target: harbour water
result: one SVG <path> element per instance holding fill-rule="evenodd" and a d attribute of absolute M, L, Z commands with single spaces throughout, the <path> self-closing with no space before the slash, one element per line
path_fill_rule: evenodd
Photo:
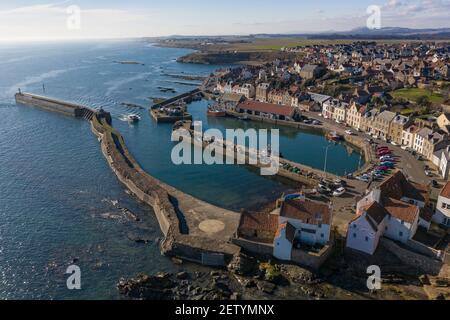
<path fill-rule="evenodd" d="M 167 97 L 195 88 L 200 82 L 182 79 L 173 75 L 207 75 L 219 66 L 184 65 L 176 62 L 176 58 L 190 52 L 183 49 L 156 48 L 141 41 L 109 41 L 97 43 L 0 44 L 0 299 L 24 298 L 29 299 L 119 299 L 115 286 L 120 277 L 131 277 L 141 272 L 175 271 L 179 269 L 159 253 L 158 244 L 161 234 L 151 210 L 139 204 L 127 194 L 107 165 L 87 122 L 31 108 L 15 105 L 13 95 L 19 89 L 104 109 L 112 113 L 114 126 L 122 133 L 130 150 L 144 169 L 159 179 L 208 202 L 235 210 L 263 205 L 293 187 L 274 179 L 264 178 L 248 168 L 235 166 L 175 166 L 169 161 L 172 145 L 170 141 L 172 125 L 156 124 L 151 120 L 146 109 L 151 102 L 151 97 Z M 310 132 L 301 132 L 288 128 L 281 128 L 281 150 L 286 158 L 322 169 L 324 164 L 324 151 L 328 143 L 324 137 Z M 360 155 L 346 145 L 333 145 L 329 151 L 328 171 L 340 174 L 356 170 L 360 161 Z M 234 119 L 207 119 L 206 114 L 206 100 L 188 106 L 195 120 L 203 120 L 205 128 L 230 128 L 254 126 Z M 82 291 L 67 291 L 65 269 L 72 264 L 80 265 L 82 272 Z M 143 121 L 131 126 L 124 118 L 131 113 L 139 114 Z M 136 61 L 140 64 L 122 64 L 117 61 Z M 136 243 L 136 239 L 147 240 L 148 244 Z M 141 221 L 135 221 L 129 211 L 139 217 Z"/>

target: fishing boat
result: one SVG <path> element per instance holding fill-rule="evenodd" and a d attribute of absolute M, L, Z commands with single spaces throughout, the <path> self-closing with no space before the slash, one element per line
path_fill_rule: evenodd
<path fill-rule="evenodd" d="M 226 117 L 227 114 L 226 113 L 225 109 L 220 107 L 216 105 L 214 106 L 208 106 L 208 108 L 207 115 L 210 117 Z"/>
<path fill-rule="evenodd" d="M 340 135 L 336 132 L 332 132 L 326 135 L 327 139 L 331 140 L 332 141 L 341 141 L 343 140 L 343 136 Z"/>

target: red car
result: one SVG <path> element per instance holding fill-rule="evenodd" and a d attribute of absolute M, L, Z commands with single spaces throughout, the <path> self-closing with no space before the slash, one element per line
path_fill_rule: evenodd
<path fill-rule="evenodd" d="M 380 157 L 388 155 L 390 155 L 393 153 L 389 150 L 384 150 L 386 151 L 381 151 L 376 154 Z"/>

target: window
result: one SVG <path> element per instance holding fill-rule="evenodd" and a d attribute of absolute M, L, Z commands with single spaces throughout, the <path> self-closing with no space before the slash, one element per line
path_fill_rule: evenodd
<path fill-rule="evenodd" d="M 324 238 L 325 237 L 323 233 L 321 234 L 321 238 Z"/>
<path fill-rule="evenodd" d="M 385 231 L 388 231 L 388 226 L 386 226 L 385 229 Z"/>
<path fill-rule="evenodd" d="M 399 235 L 401 237 L 403 237 L 403 232 L 400 232 Z"/>
<path fill-rule="evenodd" d="M 355 233 L 354 232 L 353 236 L 356 240 L 357 237 L 357 234 Z"/>
<path fill-rule="evenodd" d="M 365 241 L 368 242 L 369 242 L 369 237 L 365 237 Z"/>
<path fill-rule="evenodd" d="M 353 228 L 356 229 L 357 227 L 356 223 L 355 225 L 354 223 Z"/>

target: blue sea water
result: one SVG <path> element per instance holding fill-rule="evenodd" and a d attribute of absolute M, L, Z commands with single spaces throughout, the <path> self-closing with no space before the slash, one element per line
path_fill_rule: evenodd
<path fill-rule="evenodd" d="M 147 111 L 123 105 L 129 103 L 149 107 L 152 97 L 169 97 L 174 94 L 161 92 L 160 87 L 174 88 L 178 94 L 195 88 L 199 82 L 179 79 L 171 75 L 207 75 L 219 66 L 186 65 L 177 63 L 176 58 L 191 51 L 182 49 L 157 48 L 144 41 L 119 41 L 23 44 L 0 44 L 0 299 L 120 299 L 115 286 L 121 277 L 131 277 L 141 272 L 176 271 L 180 268 L 173 265 L 169 259 L 160 255 L 158 245 L 161 233 L 151 210 L 137 202 L 125 192 L 104 160 L 95 136 L 91 132 L 87 122 L 32 108 L 16 105 L 13 98 L 18 89 L 63 99 L 98 108 L 102 107 L 113 114 L 113 124 L 122 133 L 131 152 L 146 171 L 165 182 L 206 201 L 235 210 L 258 206 L 272 200 L 293 187 L 278 180 L 259 176 L 257 172 L 238 166 L 175 166 L 169 161 L 172 145 L 170 141 L 171 125 L 158 125 L 151 120 Z M 324 151 L 328 143 L 321 135 L 281 127 L 281 150 L 287 158 L 321 169 L 324 165 Z M 346 145 L 333 145 L 329 152 L 329 171 L 341 174 L 354 171 L 360 163 L 360 155 Z M 207 119 L 206 114 L 206 100 L 190 104 L 189 109 L 196 120 L 203 120 L 205 128 L 216 128 L 220 129 L 255 126 L 232 119 Z M 65 269 L 74 262 L 82 269 L 82 291 L 67 291 Z M 142 118 L 141 123 L 131 126 L 123 119 L 129 113 L 138 113 Z M 121 208 L 126 208 L 142 219 L 138 223 L 129 217 Z M 143 64 L 133 65 L 116 63 L 125 60 L 137 61 Z M 150 240 L 149 244 L 136 244 L 135 237 Z M 185 266 L 181 268 L 200 268 L 197 266 Z"/>

